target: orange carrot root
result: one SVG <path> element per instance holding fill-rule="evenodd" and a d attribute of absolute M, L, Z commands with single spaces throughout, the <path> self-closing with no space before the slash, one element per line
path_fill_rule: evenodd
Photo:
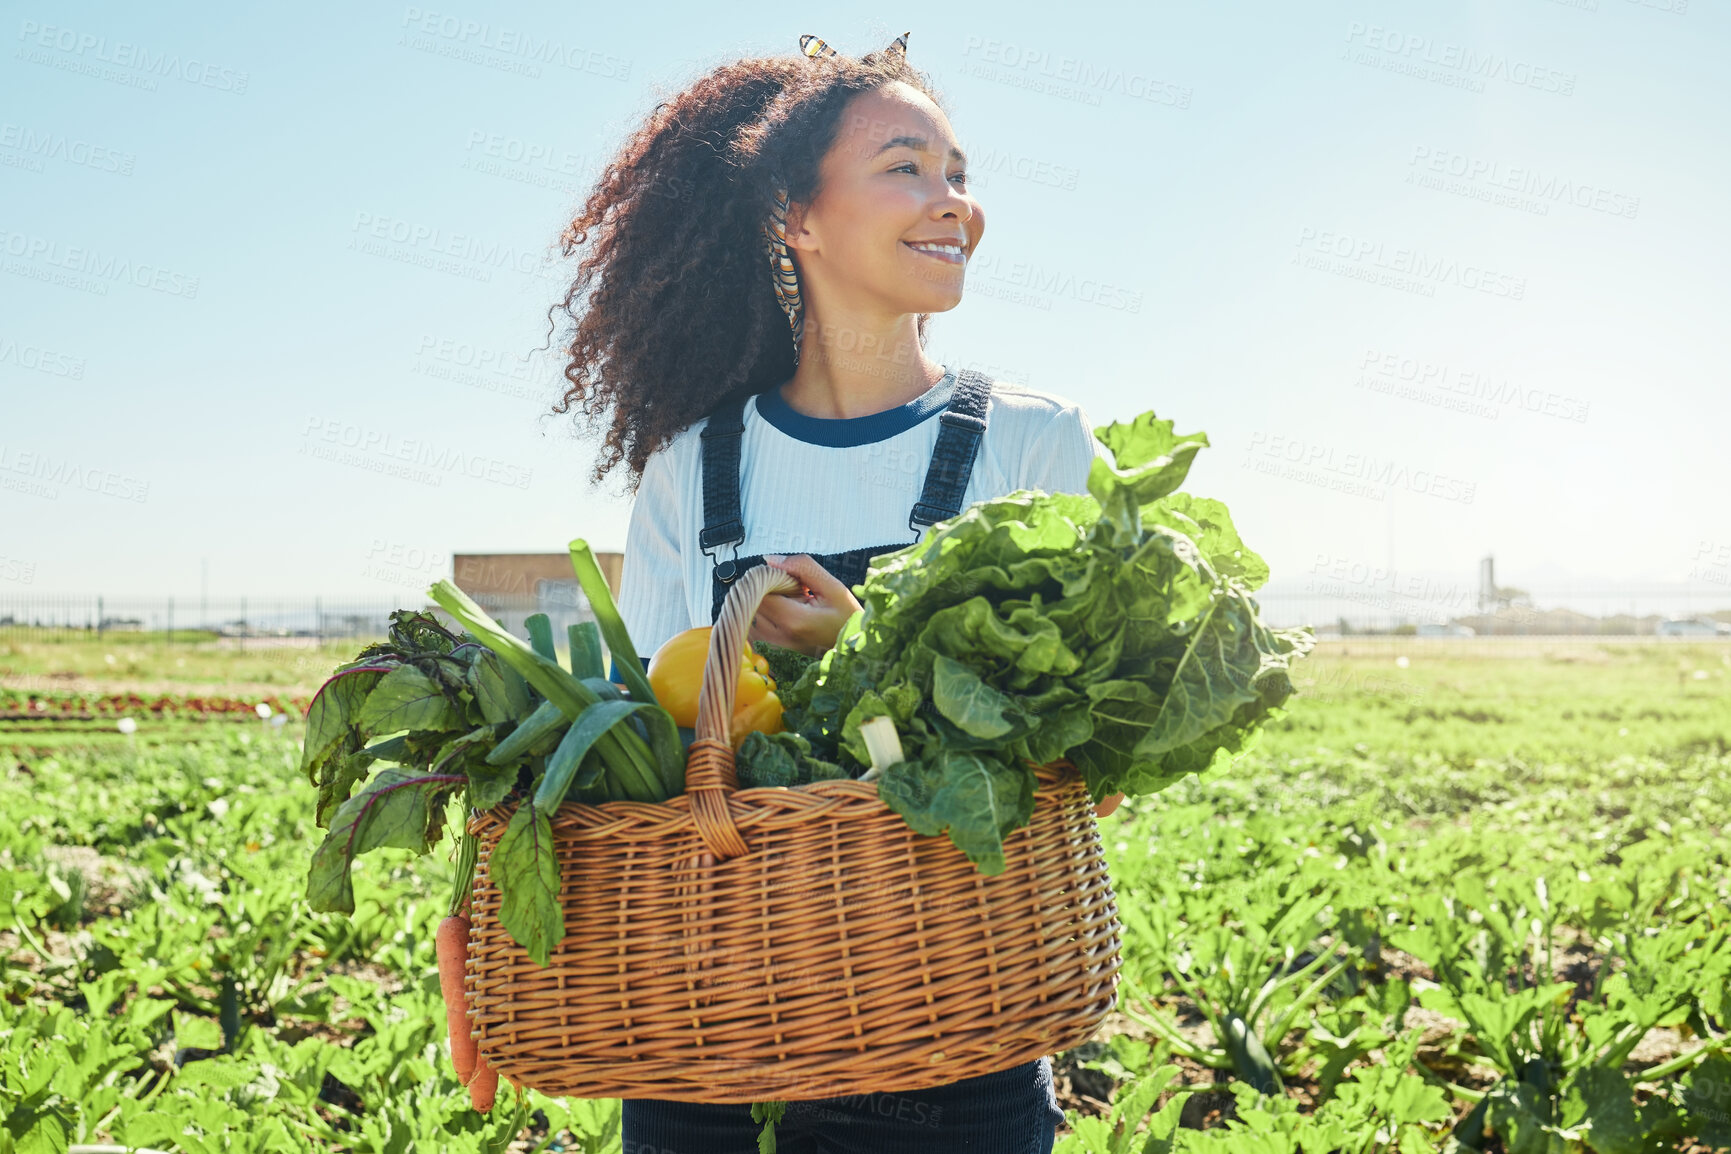
<path fill-rule="evenodd" d="M 478 1056 L 474 1079 L 469 1084 L 472 1108 L 483 1113 L 490 1112 L 494 1106 L 499 1078 L 498 1072 L 487 1062 L 484 1056 Z"/>
<path fill-rule="evenodd" d="M 466 999 L 464 987 L 464 967 L 471 921 L 466 917 L 457 915 L 444 918 L 436 932 L 435 939 L 441 990 L 446 1005 L 452 1057 L 459 1083 L 470 1085 L 477 1068 L 477 1045 L 471 1035 L 466 1009 Z M 489 1106 L 493 1094 L 488 1091 Z"/>

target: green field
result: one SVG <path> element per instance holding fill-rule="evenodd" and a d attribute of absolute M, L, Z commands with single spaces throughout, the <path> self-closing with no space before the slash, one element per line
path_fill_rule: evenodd
<path fill-rule="evenodd" d="M 1597 1151 L 1601 1154 L 1731 1149 L 1731 1142 L 1731 902 L 1731 645 L 1560 642 L 1530 646 L 1356 640 L 1324 646 L 1300 668 L 1300 696 L 1254 750 L 1221 775 L 1127 803 L 1101 825 L 1126 930 L 1120 1006 L 1094 1041 L 1053 1060 L 1070 1121 L 1061 1152 Z M 420 859 L 390 850 L 356 862 L 356 918 L 310 913 L 301 892 L 314 837 L 312 789 L 298 773 L 298 723 L 275 729 L 255 721 L 56 731 L 54 723 L 0 723 L 0 880 L 6 992 L 0 1035 L 0 1152 L 108 1142 L 184 1151 L 619 1150 L 616 1103 L 503 1094 L 492 1116 L 476 1116 L 450 1070 L 431 936 L 448 898 L 453 866 L 444 851 Z M 112 638 L 60 647 L 0 641 L 0 684 L 307 692 L 354 644 L 285 655 L 176 644 L 124 646 Z"/>
<path fill-rule="evenodd" d="M 176 631 L 171 640 L 161 633 L 112 632 L 101 638 L 79 631 L 50 634 L 40 630 L 0 626 L 0 683 L 60 688 L 124 683 L 135 686 L 175 688 L 185 691 L 260 689 L 311 694 L 331 668 L 353 655 L 363 642 L 349 640 L 317 642 L 309 638 L 224 638 L 208 632 Z"/>

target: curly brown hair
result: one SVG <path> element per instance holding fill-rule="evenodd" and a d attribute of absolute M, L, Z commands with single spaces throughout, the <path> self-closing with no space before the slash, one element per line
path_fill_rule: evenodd
<path fill-rule="evenodd" d="M 936 88 L 899 53 L 886 50 L 855 59 L 845 56 L 748 58 L 716 68 L 672 98 L 661 102 L 603 171 L 579 214 L 562 232 L 561 248 L 567 259 L 587 244 L 574 281 L 548 318 L 562 312 L 572 321 L 563 376 L 570 384 L 552 411 L 564 415 L 577 405 L 591 425 L 609 425 L 591 481 L 598 483 L 623 460 L 634 491 L 650 455 L 733 395 L 747 396 L 778 386 L 794 374 L 792 332 L 774 291 L 762 229 L 778 186 L 786 188 L 790 202 L 809 204 L 819 189 L 819 164 L 839 133 L 845 107 L 855 96 L 901 81 L 944 107 Z M 928 315 L 917 320 L 923 345 Z"/>

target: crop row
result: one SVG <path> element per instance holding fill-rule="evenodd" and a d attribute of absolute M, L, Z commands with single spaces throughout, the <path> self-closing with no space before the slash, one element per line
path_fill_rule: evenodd
<path fill-rule="evenodd" d="M 0 689 L 0 721 L 67 718 L 88 719 L 131 717 L 149 718 L 227 715 L 271 716 L 281 714 L 298 718 L 304 714 L 308 701 L 306 697 L 275 694 L 243 697 L 195 694 L 158 694 L 149 696 L 133 693 L 87 694 L 68 692 L 53 693 Z M 269 712 L 260 711 L 263 705 Z"/>
<path fill-rule="evenodd" d="M 1130 802 L 1102 825 L 1126 931 L 1121 1011 L 1095 1041 L 1056 1060 L 1071 1113 L 1065 1154 L 1163 1149 L 1284 1153 L 1387 1150 L 1685 1151 L 1731 1147 L 1731 1005 L 1731 871 L 1726 867 L 1731 765 L 1724 756 L 1614 757 L 1583 765 L 1364 750 L 1306 756 L 1250 755 L 1229 774 Z M 354 918 L 312 913 L 305 899 L 306 861 L 318 832 L 292 737 L 226 726 L 194 743 L 10 756 L 0 763 L 0 1130 L 26 1145 L 113 1142 L 185 1151 L 346 1150 L 618 1150 L 617 1103 L 506 1094 L 491 1116 L 475 1115 L 451 1073 L 431 939 L 454 875 L 447 843 L 423 858 L 390 851 L 356 863 Z"/>

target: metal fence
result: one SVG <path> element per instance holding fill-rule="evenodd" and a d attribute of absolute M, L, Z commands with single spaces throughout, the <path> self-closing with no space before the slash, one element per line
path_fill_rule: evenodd
<path fill-rule="evenodd" d="M 1256 595 L 1266 620 L 1275 627 L 1313 626 L 1319 635 L 1516 636 L 1731 636 L 1731 589 L 1663 587 L 1531 590 L 1517 603 L 1481 607 L 1477 591 L 1454 585 L 1384 587 L 1339 583 L 1271 586 Z M 227 638 L 241 644 L 280 644 L 285 637 L 318 640 L 382 637 L 392 610 L 432 608 L 418 594 L 329 597 L 146 598 L 0 592 L 0 638 L 60 639 L 125 633 L 140 642 L 182 643 Z M 524 617 L 542 611 L 552 619 L 555 637 L 563 640 L 568 624 L 595 618 L 575 581 L 540 581 L 534 595 L 477 595 L 475 599 L 514 633 L 524 635 Z"/>
<path fill-rule="evenodd" d="M 148 598 L 98 595 L 0 594 L 0 639 L 47 641 L 124 637 L 140 643 L 181 644 L 225 640 L 242 645 L 372 638 L 384 636 L 393 610 L 408 609 L 439 611 L 422 597 L 379 595 L 327 597 Z M 474 599 L 511 631 L 524 636 L 524 618 L 541 611 L 551 618 L 556 638 L 563 639 L 568 625 L 595 616 L 574 582 L 544 582 L 535 595 L 476 595 Z"/>
<path fill-rule="evenodd" d="M 1731 588 L 1688 586 L 1533 588 L 1514 600 L 1484 601 L 1477 589 L 1466 584 L 1435 581 L 1356 583 L 1348 581 L 1314 581 L 1271 586 L 1256 595 L 1265 619 L 1275 627 L 1314 626 L 1319 635 L 1516 636 L 1731 636 Z"/>

